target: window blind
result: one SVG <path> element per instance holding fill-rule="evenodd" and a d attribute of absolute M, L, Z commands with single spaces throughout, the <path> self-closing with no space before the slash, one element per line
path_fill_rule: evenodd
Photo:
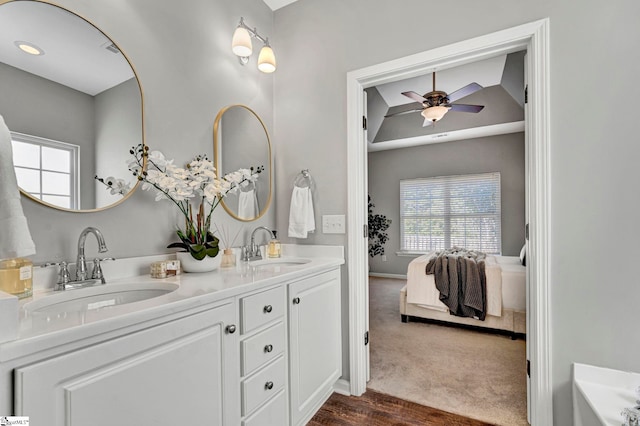
<path fill-rule="evenodd" d="M 489 173 L 400 180 L 400 206 L 401 250 L 405 251 L 420 252 L 449 248 L 456 246 L 496 254 L 501 254 L 501 205 L 500 172 Z"/>

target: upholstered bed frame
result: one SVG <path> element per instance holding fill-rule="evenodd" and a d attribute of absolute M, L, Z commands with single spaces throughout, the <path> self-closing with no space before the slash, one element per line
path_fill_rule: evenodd
<path fill-rule="evenodd" d="M 526 267 L 521 265 L 521 258 L 508 256 L 493 256 L 486 260 L 492 264 L 491 284 L 497 280 L 501 283 L 499 292 L 501 296 L 497 305 L 493 305 L 494 315 L 487 314 L 484 321 L 472 318 L 454 316 L 444 309 L 434 309 L 424 305 L 407 302 L 407 289 L 411 287 L 412 291 L 420 292 L 424 285 L 431 286 L 429 291 L 437 301 L 438 295 L 433 283 L 433 278 L 430 282 L 424 275 L 424 264 L 430 255 L 428 254 L 414 260 L 409 266 L 407 276 L 408 284 L 403 287 L 400 293 L 400 310 L 402 323 L 411 320 L 427 320 L 486 329 L 510 333 L 512 338 L 526 334 Z M 487 290 L 493 292 L 499 287 L 492 285 L 490 289 L 488 283 Z M 417 292 L 410 300 L 415 301 Z"/>
<path fill-rule="evenodd" d="M 412 319 L 424 319 L 450 323 L 496 330 L 508 332 L 512 334 L 512 338 L 526 334 L 526 311 L 516 311 L 512 309 L 503 309 L 501 317 L 488 315 L 483 322 L 474 318 L 458 317 L 445 312 L 424 308 L 418 305 L 407 303 L 406 299 L 406 285 L 401 289 L 400 296 L 400 310 L 402 322 L 407 322 Z"/>

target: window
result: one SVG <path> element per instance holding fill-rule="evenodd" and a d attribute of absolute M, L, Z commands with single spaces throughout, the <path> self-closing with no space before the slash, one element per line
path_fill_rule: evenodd
<path fill-rule="evenodd" d="M 493 173 L 400 180 L 400 206 L 401 250 L 409 252 L 426 252 L 432 250 L 440 250 L 457 246 L 497 254 L 501 254 L 501 209 L 500 172 Z"/>
<path fill-rule="evenodd" d="M 18 133 L 12 132 L 12 139 L 13 159 L 17 181 L 21 189 L 34 197 L 54 205 L 65 208 L 78 208 L 78 175 L 77 170 L 79 147 L 75 145 Z"/>

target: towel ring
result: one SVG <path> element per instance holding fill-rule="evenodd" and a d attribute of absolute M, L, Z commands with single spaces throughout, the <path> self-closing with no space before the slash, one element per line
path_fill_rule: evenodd
<path fill-rule="evenodd" d="M 313 182 L 312 178 L 308 169 L 304 169 L 297 175 L 294 181 L 294 186 L 302 188 L 312 188 Z"/>

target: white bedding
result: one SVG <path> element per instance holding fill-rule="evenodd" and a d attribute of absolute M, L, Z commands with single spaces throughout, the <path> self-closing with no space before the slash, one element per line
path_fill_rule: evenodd
<path fill-rule="evenodd" d="M 485 269 L 487 281 L 487 315 L 501 317 L 503 308 L 524 311 L 526 307 L 525 276 L 525 267 L 519 264 L 519 257 L 503 256 L 487 256 L 485 263 Z M 427 253 L 410 262 L 407 272 L 407 302 L 421 306 L 425 308 L 444 312 L 448 312 L 448 308 L 439 299 L 439 293 L 435 286 L 434 275 L 426 275 L 425 271 L 428 260 L 433 253 Z"/>

